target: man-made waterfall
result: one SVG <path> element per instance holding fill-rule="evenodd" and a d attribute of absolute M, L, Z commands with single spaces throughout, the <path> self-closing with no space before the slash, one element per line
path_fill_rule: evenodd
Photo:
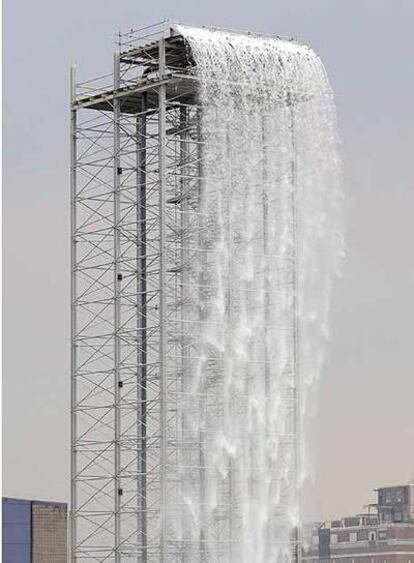
<path fill-rule="evenodd" d="M 309 48 L 290 41 L 178 26 L 188 45 L 200 84 L 202 153 L 199 222 L 190 243 L 198 247 L 197 259 L 189 263 L 185 293 L 185 322 L 197 329 L 188 330 L 192 348 L 199 350 L 183 369 L 183 400 L 178 403 L 181 447 L 180 498 L 168 498 L 169 534 L 180 543 L 183 561 L 218 563 L 267 563 L 291 559 L 295 527 L 300 524 L 300 489 L 306 473 L 305 447 L 306 417 L 311 392 L 320 376 L 328 330 L 328 317 L 332 278 L 338 269 L 342 248 L 339 220 L 341 186 L 334 104 L 325 71 L 318 57 Z"/>

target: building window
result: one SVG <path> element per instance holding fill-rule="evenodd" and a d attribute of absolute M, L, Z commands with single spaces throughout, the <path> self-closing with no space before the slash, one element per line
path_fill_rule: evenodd
<path fill-rule="evenodd" d="M 357 542 L 357 533 L 355 532 L 350 532 L 349 537 L 349 541 L 352 542 Z"/>
<path fill-rule="evenodd" d="M 386 540 L 387 538 L 387 531 L 385 530 L 379 530 L 378 533 L 378 539 L 381 540 Z"/>
<path fill-rule="evenodd" d="M 336 534 L 331 534 L 331 544 L 337 544 L 338 542 L 338 535 Z"/>
<path fill-rule="evenodd" d="M 392 517 L 391 513 L 387 512 L 384 512 L 382 515 L 382 520 L 385 522 L 390 522 L 392 521 Z"/>
<path fill-rule="evenodd" d="M 394 514 L 394 521 L 397 522 L 402 522 L 403 518 L 402 512 L 400 511 L 395 511 Z"/>
<path fill-rule="evenodd" d="M 376 533 L 374 532 L 370 532 L 369 535 L 369 541 L 372 542 L 376 541 Z"/>

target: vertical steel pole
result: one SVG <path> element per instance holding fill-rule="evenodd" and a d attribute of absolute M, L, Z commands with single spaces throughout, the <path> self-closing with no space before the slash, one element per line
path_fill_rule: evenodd
<path fill-rule="evenodd" d="M 138 395 L 138 417 L 137 421 L 138 451 L 138 474 L 137 485 L 138 507 L 138 534 L 137 543 L 140 548 L 138 559 L 139 563 L 147 563 L 147 465 L 146 452 L 147 430 L 146 426 L 147 392 L 147 296 L 146 219 L 146 161 L 147 113 L 147 96 L 145 92 L 142 96 L 141 112 L 137 122 L 137 231 L 138 235 L 137 256 L 137 287 L 138 301 L 137 305 L 138 357 L 138 379 L 137 383 Z"/>
<path fill-rule="evenodd" d="M 75 107 L 76 95 L 76 67 L 72 65 L 70 71 L 70 97 L 71 107 L 70 130 L 70 175 L 71 209 L 71 244 L 70 248 L 71 262 L 71 284 L 70 288 L 71 296 L 71 366 L 70 370 L 71 382 L 71 500 L 70 523 L 70 546 L 71 562 L 76 563 L 76 545 L 77 541 L 76 534 L 76 516 L 77 504 L 76 491 L 77 455 L 76 447 L 77 431 L 77 415 L 76 411 L 77 395 L 77 383 L 76 376 L 77 362 L 76 339 L 76 302 L 77 298 L 76 277 L 76 232 L 77 228 L 76 213 L 76 184 L 77 176 L 76 172 L 77 158 L 77 139 L 76 135 L 77 125 L 77 112 Z"/>
<path fill-rule="evenodd" d="M 121 357 L 120 320 L 121 322 L 120 300 L 122 277 L 120 260 L 121 256 L 120 223 L 120 200 L 121 178 L 122 171 L 120 163 L 120 102 L 117 94 L 120 84 L 120 52 L 114 52 L 114 99 L 113 103 L 114 151 L 114 557 L 115 563 L 120 563 L 121 559 L 120 552 L 121 530 L 121 498 L 122 492 L 120 476 L 120 433 L 121 429 L 120 410 L 120 369 Z"/>
<path fill-rule="evenodd" d="M 187 179 L 188 173 L 188 139 L 189 135 L 188 128 L 188 108 L 183 105 L 180 109 L 180 171 L 181 175 L 180 182 L 180 218 L 181 240 L 181 253 L 180 257 L 181 265 L 181 359 L 181 385 L 182 399 L 185 406 L 181 426 L 183 450 L 182 454 L 183 472 L 183 477 L 181 485 L 183 498 L 185 497 L 188 489 L 187 479 L 192 475 L 187 471 L 191 464 L 190 454 L 191 446 L 188 442 L 190 438 L 189 427 L 186 419 L 188 406 L 189 376 L 188 340 L 187 308 L 188 260 L 188 243 L 186 239 L 188 235 L 188 210 L 189 212 Z M 184 544 L 182 556 L 183 563 L 188 563 L 191 550 L 188 513 L 186 512 L 184 518 L 183 530 Z"/>
<path fill-rule="evenodd" d="M 205 321 L 205 311 L 204 307 L 205 295 L 203 289 L 207 282 L 207 256 L 205 250 L 205 236 L 203 232 L 203 221 L 201 211 L 201 202 L 203 195 L 204 186 L 203 181 L 204 176 L 203 155 L 202 128 L 202 113 L 200 108 L 197 108 L 197 143 L 198 175 L 199 179 L 198 186 L 198 210 L 199 214 L 198 227 L 198 242 L 201 254 L 200 258 L 201 266 L 198 278 L 199 284 L 199 299 L 200 303 L 199 314 L 199 319 L 201 327 Z M 199 448 L 200 486 L 199 495 L 201 522 L 200 526 L 199 541 L 200 563 L 206 563 L 206 536 L 205 532 L 206 522 L 205 489 L 206 489 L 205 451 L 205 437 L 202 429 L 206 418 L 206 401 L 203 400 L 203 394 L 205 391 L 205 384 L 203 380 L 203 385 L 200 391 L 200 396 L 198 405 L 199 443 Z M 200 356 L 202 352 L 200 348 L 199 352 Z"/>
<path fill-rule="evenodd" d="M 161 490 L 160 506 L 161 510 L 161 526 L 160 543 L 161 563 L 166 563 L 168 555 L 167 550 L 167 463 L 168 459 L 167 444 L 167 385 L 166 362 L 166 264 L 166 225 L 165 210 L 166 188 L 166 85 L 162 83 L 159 87 L 159 176 L 159 234 L 160 244 L 159 248 L 160 256 L 159 287 L 160 293 L 159 307 L 160 319 L 160 397 L 161 402 L 160 407 L 160 433 L 161 439 L 160 450 L 161 480 L 160 484 Z M 163 79 L 165 72 L 165 39 L 161 38 L 159 42 L 159 78 Z"/>

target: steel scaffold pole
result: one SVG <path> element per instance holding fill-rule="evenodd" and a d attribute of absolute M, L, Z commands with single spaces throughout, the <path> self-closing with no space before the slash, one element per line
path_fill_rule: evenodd
<path fill-rule="evenodd" d="M 76 280 L 76 198 L 76 171 L 77 149 L 76 144 L 77 112 L 74 106 L 76 98 L 76 67 L 72 65 L 70 71 L 70 96 L 71 106 L 70 129 L 70 140 L 71 144 L 70 151 L 70 180 L 71 214 L 71 247 L 70 251 L 71 269 L 71 284 L 70 288 L 71 298 L 71 364 L 70 372 L 71 380 L 71 500 L 70 523 L 70 555 L 72 563 L 76 563 L 76 511 L 77 507 L 76 488 L 76 473 L 77 469 L 76 450 L 77 423 L 76 416 L 77 387 L 76 382 L 76 367 L 77 363 L 76 352 L 76 301 L 77 297 Z"/>
<path fill-rule="evenodd" d="M 147 398 L 147 286 L 146 271 L 147 267 L 146 248 L 146 174 L 147 96 L 145 92 L 142 96 L 141 113 L 137 122 L 137 231 L 138 235 L 137 256 L 137 265 L 138 275 L 137 279 L 138 307 L 137 315 L 138 341 L 138 415 L 137 425 L 138 429 L 138 473 L 137 488 L 138 504 L 138 535 L 137 542 L 141 550 L 139 561 L 143 563 L 147 562 L 147 479 L 146 475 L 147 467 L 146 452 L 147 430 L 146 426 L 147 422 L 146 404 Z"/>
<path fill-rule="evenodd" d="M 185 536 L 188 540 L 188 547 L 182 559 L 191 563 L 197 552 L 200 563 L 203 559 L 204 541 L 203 527 L 204 523 L 204 504 L 202 498 L 202 494 L 204 478 L 204 462 L 202 442 L 202 409 L 206 407 L 202 400 L 198 399 L 199 403 L 198 422 L 199 428 L 197 434 L 193 434 L 191 419 L 193 415 L 192 393 L 193 377 L 191 360 L 194 355 L 194 337 L 191 333 L 193 322 L 191 304 L 191 292 L 188 293 L 192 276 L 190 272 L 194 267 L 192 263 L 195 258 L 191 251 L 194 241 L 193 236 L 196 228 L 198 232 L 197 237 L 199 252 L 203 245 L 201 234 L 200 214 L 196 224 L 191 222 L 194 203 L 195 190 L 191 185 L 191 164 L 194 157 L 191 153 L 192 130 L 196 136 L 196 168 L 198 176 L 196 190 L 198 195 L 197 208 L 200 213 L 201 191 L 201 113 L 198 108 L 192 117 L 189 106 L 183 105 L 180 109 L 180 131 L 181 209 L 180 229 L 182 234 L 181 249 L 181 256 L 182 286 L 180 298 L 182 302 L 182 332 L 183 336 L 182 349 L 182 385 L 184 400 L 184 412 L 183 441 L 185 452 L 184 465 L 189 470 L 184 480 L 185 497 L 190 494 L 193 483 L 188 487 L 186 479 L 193 480 L 192 471 L 194 464 L 192 450 L 194 446 L 193 439 L 198 449 L 197 465 L 200 476 L 200 481 L 198 491 L 198 499 L 200 515 L 198 539 L 197 547 L 190 533 L 191 517 L 187 512 L 185 527 Z M 203 269 L 205 265 L 206 256 L 205 252 L 201 252 L 201 268 L 198 273 L 199 285 L 198 289 L 200 299 L 199 316 L 203 315 L 201 303 L 203 299 L 201 287 L 203 283 Z M 187 415 L 190 409 L 192 415 Z"/>
<path fill-rule="evenodd" d="M 121 256 L 120 223 L 121 219 L 120 208 L 120 200 L 121 178 L 122 171 L 120 163 L 120 102 L 116 94 L 120 84 L 120 52 L 114 52 L 114 98 L 113 102 L 114 152 L 114 248 L 114 557 L 115 563 L 120 563 L 121 521 L 121 499 L 122 491 L 120 477 L 120 433 L 121 429 L 120 406 L 120 372 L 121 354 L 120 323 L 121 318 L 120 299 L 122 276 L 120 261 Z"/>
<path fill-rule="evenodd" d="M 185 317 L 186 311 L 186 291 L 187 277 L 186 273 L 187 263 L 186 240 L 188 225 L 188 195 L 185 177 L 187 164 L 187 146 L 186 144 L 188 132 L 187 115 L 187 108 L 181 105 L 179 118 L 180 140 L 179 162 L 181 175 L 180 184 L 180 213 L 181 247 L 180 257 L 181 267 L 181 289 L 180 293 L 181 305 L 181 385 L 182 401 L 184 401 L 185 407 L 181 423 L 182 445 L 181 461 L 183 465 L 184 478 L 181 484 L 182 489 L 181 492 L 183 498 L 186 498 L 187 488 L 186 478 L 188 475 L 187 470 L 190 465 L 188 444 L 189 434 L 186 416 L 187 416 L 188 400 L 187 390 L 188 382 L 188 374 L 187 341 Z M 184 563 L 188 561 L 189 553 L 191 549 L 188 525 L 188 516 L 185 512 L 183 528 L 183 536 L 185 540 L 182 557 Z"/>
<path fill-rule="evenodd" d="M 159 375 L 160 381 L 160 421 L 161 427 L 160 431 L 161 441 L 160 448 L 161 480 L 160 485 L 161 491 L 160 505 L 161 511 L 160 558 L 161 563 L 166 563 L 167 559 L 167 453 L 167 385 L 166 362 L 166 243 L 166 219 L 165 215 L 166 185 L 166 85 L 162 83 L 159 87 L 159 136 L 158 140 L 159 144 L 158 152 L 159 166 L 159 243 L 160 260 L 159 283 L 160 297 L 159 301 L 160 325 L 160 371 Z M 159 79 L 163 79 L 165 72 L 165 41 L 163 37 L 158 41 L 159 53 Z"/>
<path fill-rule="evenodd" d="M 203 166 L 202 119 L 202 114 L 200 108 L 197 108 L 197 147 L 198 193 L 198 209 L 199 213 L 198 226 L 198 242 L 201 252 L 201 268 L 198 276 L 200 309 L 199 310 L 199 319 L 202 324 L 205 320 L 203 286 L 206 285 L 207 255 L 204 251 L 205 243 L 203 232 L 203 227 L 201 209 L 201 203 L 204 189 L 203 184 L 204 173 Z M 205 493 L 206 482 L 204 442 L 205 438 L 202 428 L 206 417 L 205 413 L 206 405 L 202 399 L 200 392 L 198 420 L 199 428 L 198 434 L 199 444 L 199 466 L 200 470 L 199 500 L 201 519 L 199 538 L 200 563 L 206 563 L 206 541 L 205 528 L 206 524 Z M 202 388 L 204 392 L 204 382 Z"/>

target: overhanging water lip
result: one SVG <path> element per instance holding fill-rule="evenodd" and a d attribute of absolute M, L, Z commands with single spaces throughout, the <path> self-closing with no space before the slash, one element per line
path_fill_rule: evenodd
<path fill-rule="evenodd" d="M 181 22 L 172 21 L 168 24 L 175 32 L 181 34 L 178 30 L 179 27 L 202 29 L 214 32 L 214 31 L 219 32 L 235 35 L 241 35 L 250 37 L 265 38 L 284 41 L 293 43 L 302 44 L 296 37 L 273 34 L 258 32 L 254 32 L 249 30 L 229 28 L 209 25 L 200 26 L 181 23 Z"/>

